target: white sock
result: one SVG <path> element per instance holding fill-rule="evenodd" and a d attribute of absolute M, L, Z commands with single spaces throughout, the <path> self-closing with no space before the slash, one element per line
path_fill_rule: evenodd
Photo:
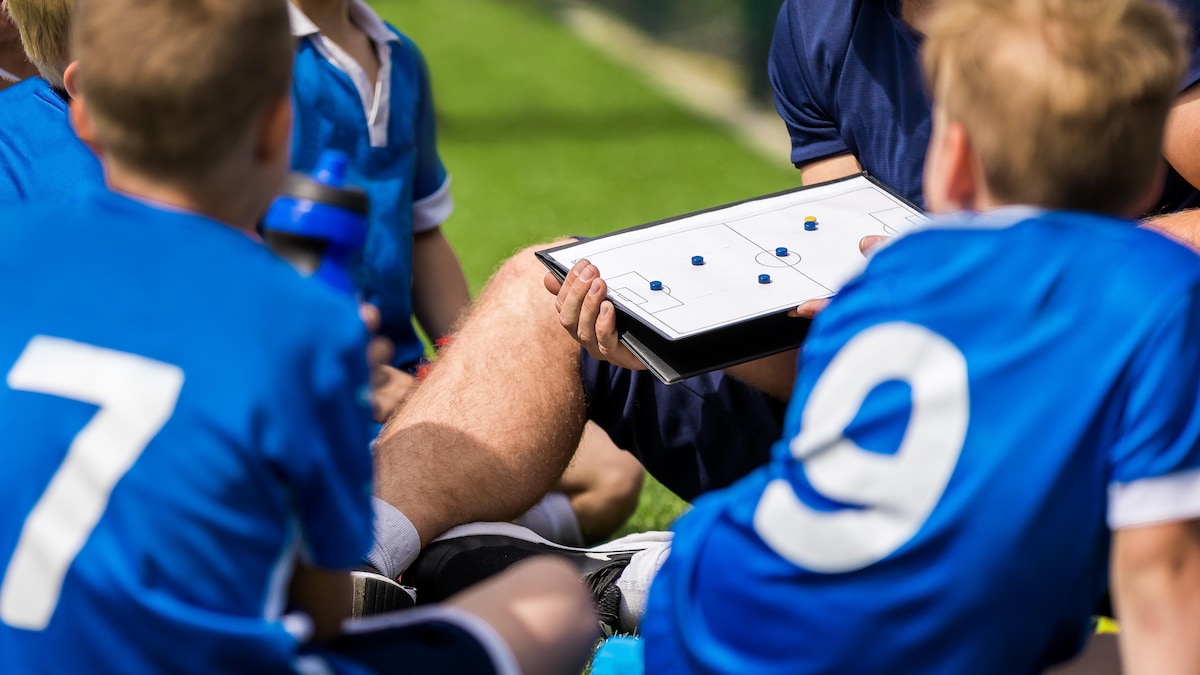
<path fill-rule="evenodd" d="M 420 537 L 415 527 L 405 515 L 389 503 L 373 496 L 374 524 L 374 542 L 366 557 L 367 562 L 384 576 L 395 580 L 414 561 L 421 549 Z"/>
<path fill-rule="evenodd" d="M 584 542 L 580 524 L 567 496 L 560 492 L 551 492 L 524 514 L 512 521 L 531 530 L 548 540 L 570 547 L 582 547 Z"/>
<path fill-rule="evenodd" d="M 629 563 L 615 583 L 622 593 L 619 608 L 619 617 L 622 628 L 633 631 L 637 628 L 644 613 L 649 589 L 659 570 L 670 552 L 671 532 L 646 532 L 627 536 L 604 545 L 603 548 L 619 549 L 623 542 L 627 545 L 638 542 L 659 542 L 659 545 L 649 545 L 633 554 Z"/>

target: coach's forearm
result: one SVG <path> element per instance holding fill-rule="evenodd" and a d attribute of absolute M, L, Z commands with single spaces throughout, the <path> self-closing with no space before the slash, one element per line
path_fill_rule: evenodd
<path fill-rule="evenodd" d="M 796 374 L 797 350 L 790 350 L 785 352 L 753 361 L 726 369 L 726 373 L 782 401 L 789 400 L 794 386 Z"/>

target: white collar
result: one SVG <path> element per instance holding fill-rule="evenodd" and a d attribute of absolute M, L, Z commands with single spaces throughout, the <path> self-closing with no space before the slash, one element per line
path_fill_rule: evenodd
<path fill-rule="evenodd" d="M 913 231 L 924 229 L 952 229 L 957 228 L 1002 229 L 1030 219 L 1036 218 L 1047 212 L 1045 208 L 1023 205 L 1005 205 L 990 210 L 978 212 L 970 211 L 964 211 L 931 217 L 929 221 L 913 228 Z"/>
<path fill-rule="evenodd" d="M 377 44 L 382 44 L 386 42 L 399 42 L 399 38 L 386 25 L 374 11 L 362 0 L 350 0 L 349 11 L 351 21 L 365 32 L 371 40 Z M 289 1 L 288 6 L 292 35 L 298 38 L 320 34 L 320 29 L 293 3 Z"/>

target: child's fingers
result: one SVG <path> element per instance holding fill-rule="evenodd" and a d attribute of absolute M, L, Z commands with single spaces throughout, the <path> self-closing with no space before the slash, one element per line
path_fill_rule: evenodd
<path fill-rule="evenodd" d="M 382 366 L 375 369 L 372 379 L 371 402 L 373 417 L 378 423 L 385 423 L 398 406 L 411 394 L 416 384 L 416 379 L 407 373 L 389 366 Z"/>
<path fill-rule="evenodd" d="M 375 306 L 368 303 L 359 303 L 359 314 L 361 319 L 369 332 L 375 333 L 380 329 L 382 320 L 380 310 Z"/>
<path fill-rule="evenodd" d="M 379 366 L 383 366 L 391 363 L 395 353 L 394 343 L 389 339 L 384 337 L 375 337 L 368 342 L 367 353 L 368 365 L 373 369 Z"/>

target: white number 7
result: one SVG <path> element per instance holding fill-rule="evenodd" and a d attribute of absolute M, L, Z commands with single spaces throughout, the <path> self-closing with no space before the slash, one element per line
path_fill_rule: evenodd
<path fill-rule="evenodd" d="M 185 377 L 178 367 L 130 354 L 57 338 L 38 336 L 31 340 L 6 378 L 11 389 L 43 393 L 97 405 L 100 409 L 75 437 L 63 461 L 25 521 L 15 550 L 0 584 L 0 619 L 9 626 L 29 630 L 44 630 L 54 612 L 68 568 L 99 521 L 107 505 L 112 490 L 171 416 Z"/>

